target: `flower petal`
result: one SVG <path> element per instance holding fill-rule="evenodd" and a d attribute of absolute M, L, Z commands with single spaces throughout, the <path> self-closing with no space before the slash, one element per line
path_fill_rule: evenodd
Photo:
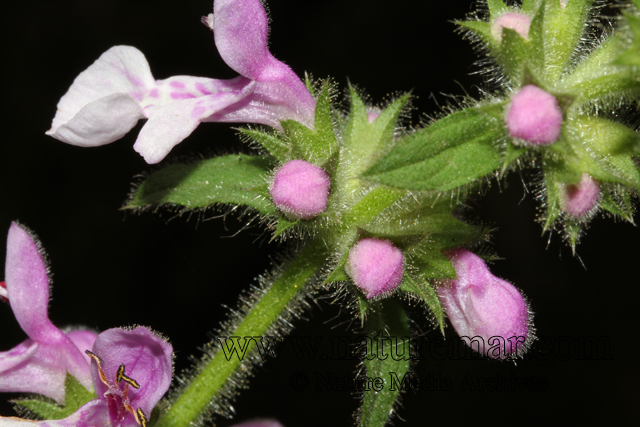
<path fill-rule="evenodd" d="M 31 339 L 24 342 L 8 352 L 0 353 L 0 391 L 22 391 L 44 394 L 60 402 L 64 402 L 64 383 L 67 371 L 76 378 L 88 389 L 92 387 L 89 364 L 83 355 L 70 338 L 51 323 L 48 317 L 49 283 L 46 266 L 35 239 L 22 227 L 14 222 L 10 227 L 7 243 L 7 256 L 5 268 L 6 285 L 10 305 L 19 324 Z"/>
<path fill-rule="evenodd" d="M 3 427 L 112 427 L 108 414 L 107 403 L 100 399 L 94 399 L 84 405 L 67 418 L 60 420 L 51 420 L 37 421 L 22 419 L 14 417 L 0 417 L 0 425 Z"/>
<path fill-rule="evenodd" d="M 216 46 L 223 60 L 233 69 L 243 76 L 258 81 L 251 105 L 234 106 L 235 116 L 231 121 L 232 111 L 224 112 L 227 121 L 261 123 L 280 129 L 279 120 L 291 119 L 298 121 L 313 129 L 314 122 L 315 100 L 298 76 L 286 65 L 277 59 L 269 52 L 267 43 L 268 35 L 268 20 L 260 0 L 216 0 L 214 4 L 213 27 Z M 221 121 L 215 115 L 206 121 Z"/>
<path fill-rule="evenodd" d="M 67 371 L 79 380 L 87 389 L 91 389 L 91 379 L 88 363 L 80 357 L 78 350 L 74 348 L 70 349 L 67 345 L 74 346 L 69 342 L 63 341 L 63 345 L 43 344 L 29 339 L 7 352 L 0 352 L 0 392 L 25 392 L 41 394 L 49 397 L 63 404 L 65 400 L 65 383 Z"/>
<path fill-rule="evenodd" d="M 134 409 L 141 408 L 146 415 L 150 416 L 152 410 L 168 389 L 171 382 L 173 370 L 172 361 L 172 346 L 145 327 L 138 327 L 131 330 L 125 330 L 118 328 L 110 329 L 100 334 L 96 340 L 92 352 L 102 359 L 102 369 L 109 381 L 115 378 L 118 369 L 121 364 L 125 364 L 125 374 L 140 384 L 140 389 L 129 388 L 128 396 Z M 97 365 L 92 363 L 92 373 L 97 395 L 101 396 L 107 391 L 107 387 L 100 379 Z"/>
<path fill-rule="evenodd" d="M 88 367 L 91 363 L 91 358 L 84 351 L 92 349 L 98 334 L 92 331 L 86 330 L 76 330 L 65 333 L 73 343 L 84 357 Z"/>
<path fill-rule="evenodd" d="M 142 129 L 134 145 L 134 149 L 141 154 L 149 164 L 159 163 L 169 152 L 172 148 L 193 132 L 203 119 L 211 116 L 215 113 L 239 102 L 251 94 L 255 86 L 255 82 L 242 77 L 229 80 L 215 80 L 207 79 L 209 95 L 179 100 L 151 110 L 149 119 Z"/>
<path fill-rule="evenodd" d="M 47 134 L 66 143 L 77 146 L 90 147 L 104 145 L 120 139 L 134 127 L 140 119 L 145 117 L 140 106 L 128 93 L 115 93 L 99 99 L 86 105 L 68 122 L 61 125 L 54 130 L 47 131 Z"/>
<path fill-rule="evenodd" d="M 19 324 L 29 337 L 40 342 L 54 342 L 59 339 L 62 332 L 51 323 L 48 317 L 49 289 L 49 279 L 47 273 L 47 267 L 40 253 L 39 246 L 26 230 L 13 221 L 10 227 L 7 242 L 7 255 L 5 267 L 5 279 L 10 305 Z"/>
<path fill-rule="evenodd" d="M 456 278 L 447 284 L 438 287 L 437 292 L 443 307 L 456 332 L 469 346 L 477 337 L 481 339 L 477 350 L 491 358 L 503 358 L 519 355 L 526 349 L 533 338 L 530 315 L 526 301 L 520 292 L 510 283 L 493 275 L 481 258 L 465 249 L 459 248 L 448 253 L 456 271 Z"/>
<path fill-rule="evenodd" d="M 140 118 L 145 118 L 138 101 L 156 85 L 145 57 L 138 49 L 128 46 L 115 46 L 104 53 L 87 69 L 78 76 L 68 91 L 61 99 L 51 127 L 47 134 L 70 144 L 84 146 L 97 146 L 112 142 L 120 138 L 130 130 Z"/>
<path fill-rule="evenodd" d="M 214 0 L 213 28 L 216 46 L 221 56 L 227 65 L 243 76 L 251 79 L 258 80 L 274 58 L 268 50 L 268 19 L 260 0 Z"/>

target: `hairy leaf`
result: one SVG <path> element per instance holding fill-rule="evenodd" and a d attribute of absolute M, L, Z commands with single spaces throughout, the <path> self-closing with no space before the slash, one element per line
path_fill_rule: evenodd
<path fill-rule="evenodd" d="M 19 406 L 27 409 L 44 419 L 53 420 L 57 420 L 65 418 L 77 411 L 81 406 L 97 397 L 95 393 L 84 388 L 74 377 L 67 373 L 65 381 L 65 405 L 63 406 L 53 402 L 43 400 L 31 399 L 22 399 L 13 401 Z"/>
<path fill-rule="evenodd" d="M 250 206 L 263 214 L 275 213 L 275 209 L 265 193 L 264 178 L 273 166 L 273 162 L 268 158 L 261 156 L 250 156 L 242 154 L 234 154 L 199 161 L 189 164 L 173 164 L 146 177 L 132 195 L 125 208 L 139 208 L 164 205 L 179 205 L 189 209 L 202 208 L 219 203 Z"/>

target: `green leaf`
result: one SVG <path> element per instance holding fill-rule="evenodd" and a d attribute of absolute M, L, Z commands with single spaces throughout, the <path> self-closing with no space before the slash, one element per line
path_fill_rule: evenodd
<path fill-rule="evenodd" d="M 345 182 L 357 178 L 386 151 L 393 145 L 394 134 L 399 116 L 409 99 L 409 94 L 402 96 L 389 105 L 377 118 L 373 123 L 369 123 L 364 104 L 353 88 L 350 88 L 351 104 L 350 116 L 344 134 L 344 149 L 338 165 L 338 173 L 341 178 L 340 181 Z M 347 188 L 342 192 L 351 193 Z"/>
<path fill-rule="evenodd" d="M 623 125 L 605 119 L 588 116 L 581 116 L 574 120 L 572 124 L 580 137 L 573 145 L 578 149 L 583 148 L 592 161 L 599 166 L 599 169 L 585 170 L 598 179 L 604 181 L 616 182 L 640 190 L 640 172 L 633 159 L 634 149 L 637 145 L 640 138 L 636 132 Z M 602 170 L 607 171 L 603 176 L 598 173 Z M 590 164 L 585 161 L 585 165 Z"/>
<path fill-rule="evenodd" d="M 321 92 L 318 98 L 315 115 L 315 131 L 313 131 L 297 121 L 291 120 L 285 120 L 280 122 L 286 135 L 292 146 L 292 157 L 304 160 L 321 167 L 337 152 L 338 148 L 333 127 L 331 110 L 330 89 L 329 83 L 325 83 Z"/>
<path fill-rule="evenodd" d="M 390 238 L 417 236 L 425 236 L 430 247 L 437 250 L 450 249 L 465 245 L 481 238 L 487 233 L 483 230 L 468 224 L 455 218 L 450 211 L 446 213 L 435 213 L 426 208 L 419 211 L 409 211 L 401 215 L 390 215 L 383 221 L 377 222 L 361 227 L 366 231 L 374 235 Z"/>
<path fill-rule="evenodd" d="M 382 301 L 372 304 L 368 317 L 369 338 L 367 342 L 367 356 L 364 361 L 368 379 L 375 379 L 371 387 L 364 390 L 359 424 L 363 427 L 383 427 L 392 419 L 394 408 L 399 397 L 401 389 L 398 384 L 409 371 L 410 358 L 409 343 L 410 331 L 407 316 L 398 300 L 393 298 L 389 298 Z"/>
<path fill-rule="evenodd" d="M 456 24 L 465 29 L 469 31 L 477 37 L 482 42 L 487 45 L 492 52 L 497 52 L 498 44 L 491 34 L 491 26 L 489 23 L 480 21 L 456 21 Z"/>
<path fill-rule="evenodd" d="M 389 207 L 391 206 L 407 193 L 400 190 L 380 186 L 373 189 L 352 206 L 345 216 L 344 221 L 346 225 L 358 225 L 362 226 L 368 223 Z"/>
<path fill-rule="evenodd" d="M 546 195 L 545 206 L 546 209 L 545 214 L 545 222 L 543 228 L 546 231 L 551 229 L 554 225 L 556 221 L 560 216 L 562 211 L 561 211 L 559 203 L 558 179 L 556 174 L 557 168 L 546 163 L 543 169 L 544 175 Z"/>
<path fill-rule="evenodd" d="M 285 217 L 281 217 L 278 219 L 278 223 L 275 231 L 274 232 L 271 240 L 272 240 L 279 236 L 287 230 L 288 230 L 296 225 L 300 222 L 299 220 L 293 221 L 289 220 Z"/>
<path fill-rule="evenodd" d="M 397 188 L 421 191 L 447 191 L 472 182 L 497 170 L 502 164 L 502 157 L 495 145 L 504 133 L 502 122 L 476 108 L 470 108 L 452 114 L 434 123 L 428 127 L 420 130 L 398 142 L 394 149 L 364 174 L 365 179 Z"/>
<path fill-rule="evenodd" d="M 497 16 L 502 14 L 508 11 L 507 7 L 506 6 L 502 0 L 487 0 L 487 4 L 491 17 L 492 20 L 496 18 Z"/>
<path fill-rule="evenodd" d="M 532 15 L 535 13 L 539 5 L 540 1 L 541 0 L 523 0 L 522 2 L 521 11 L 524 13 Z"/>
<path fill-rule="evenodd" d="M 508 141 L 507 147 L 503 161 L 502 169 L 501 170 L 501 174 L 504 174 L 510 165 L 522 155 L 527 152 L 527 149 L 523 147 L 518 147 L 514 145 L 511 141 Z"/>
<path fill-rule="evenodd" d="M 531 63 L 530 58 L 534 56 L 532 53 L 532 43 L 526 40 L 514 30 L 503 27 L 501 41 L 497 58 L 505 74 L 514 82 L 519 84 L 523 81 L 524 75 L 525 65 Z M 540 67 L 535 67 L 536 71 Z"/>
<path fill-rule="evenodd" d="M 407 256 L 410 260 L 411 265 L 417 269 L 414 275 L 426 279 L 455 279 L 456 275 L 455 269 L 449 258 L 442 254 L 442 252 L 433 248 L 427 241 L 413 250 L 408 251 Z"/>
<path fill-rule="evenodd" d="M 322 284 L 327 284 L 332 282 L 345 281 L 350 281 L 350 279 L 346 273 L 344 267 L 347 261 L 348 257 L 348 251 L 343 254 L 343 255 L 339 262 L 334 268 L 334 269 L 328 276 Z"/>
<path fill-rule="evenodd" d="M 601 207 L 612 214 L 632 223 L 633 223 L 633 208 L 629 192 L 615 198 L 607 191 L 603 190 L 601 193 L 601 197 L 599 202 Z"/>
<path fill-rule="evenodd" d="M 331 108 L 330 86 L 329 82 L 326 82 L 318 98 L 315 114 L 315 132 L 321 145 L 324 155 L 325 161 L 334 154 L 337 153 L 338 149 L 333 123 Z"/>
<path fill-rule="evenodd" d="M 614 62 L 614 64 L 619 65 L 640 66 L 640 17 L 627 13 L 623 13 L 631 30 L 633 35 L 633 40 L 631 46 L 618 57 Z"/>
<path fill-rule="evenodd" d="M 142 208 L 165 205 L 179 205 L 188 209 L 201 208 L 220 203 L 251 206 L 262 214 L 275 214 L 275 208 L 264 193 L 264 178 L 274 166 L 271 159 L 261 156 L 250 156 L 242 154 L 233 154 L 200 161 L 189 164 L 174 164 L 151 174 L 135 189 L 124 209 Z"/>
<path fill-rule="evenodd" d="M 559 80 L 568 65 L 581 39 L 585 26 L 585 22 L 589 18 L 593 0 L 570 0 L 564 9 L 558 0 L 544 2 L 544 56 L 545 64 L 544 71 L 546 76 L 551 80 Z"/>
<path fill-rule="evenodd" d="M 292 149 L 291 144 L 280 139 L 274 134 L 269 133 L 253 129 L 241 128 L 240 131 L 258 143 L 273 156 L 282 163 L 284 163 L 291 160 L 291 153 Z"/>
<path fill-rule="evenodd" d="M 439 299 L 435 290 L 427 280 L 423 278 L 417 281 L 412 278 L 409 274 L 405 273 L 403 281 L 401 284 L 400 289 L 408 293 L 413 295 L 425 303 L 433 315 L 442 334 L 444 334 L 444 312 Z"/>
<path fill-rule="evenodd" d="M 83 405 L 97 397 L 93 392 L 86 389 L 79 383 L 77 379 L 67 373 L 65 381 L 65 405 L 63 406 L 56 403 L 43 400 L 31 399 L 22 399 L 13 401 L 18 405 L 38 415 L 43 419 L 53 420 L 57 420 L 65 418 L 77 411 Z"/>

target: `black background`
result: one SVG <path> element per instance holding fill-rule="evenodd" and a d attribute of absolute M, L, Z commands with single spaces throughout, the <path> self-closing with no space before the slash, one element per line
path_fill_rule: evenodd
<path fill-rule="evenodd" d="M 56 325 L 82 324 L 102 330 L 123 325 L 146 324 L 168 336 L 175 348 L 177 373 L 189 366 L 188 355 L 197 355 L 210 334 L 257 275 L 266 271 L 282 246 L 269 243 L 265 230 L 255 227 L 233 236 L 243 225 L 234 217 L 211 219 L 214 213 L 177 218 L 170 213 L 133 215 L 120 210 L 135 175 L 150 168 L 132 148 L 139 127 L 112 145 L 90 149 L 69 146 L 44 135 L 54 115 L 56 104 L 76 76 L 112 45 L 129 44 L 143 50 L 157 79 L 183 74 L 227 79 L 235 75 L 217 55 L 210 31 L 198 21 L 211 11 L 211 1 L 91 1 L 11 2 L 3 6 L 3 113 L 0 152 L 0 229 L 7 230 L 11 220 L 19 220 L 38 233 L 50 257 L 54 278 L 50 317 Z M 555 233 L 549 244 L 535 220 L 538 203 L 531 193 L 526 193 L 516 173 L 503 183 L 492 182 L 486 196 L 470 201 L 476 211 L 470 219 L 497 227 L 491 245 L 504 260 L 493 264 L 492 272 L 518 285 L 530 299 L 539 335 L 560 343 L 559 337 L 608 337 L 613 360 L 580 360 L 554 351 L 545 361 L 534 358 L 513 364 L 490 361 L 424 360 L 414 367 L 419 376 L 437 375 L 451 379 L 455 391 L 426 391 L 404 394 L 396 425 L 493 420 L 524 425 L 553 421 L 622 423 L 640 415 L 637 318 L 640 231 L 632 225 L 598 217 L 577 249 L 586 270 Z M 316 77 L 333 76 L 343 89 L 349 81 L 366 90 L 373 103 L 380 103 L 399 92 L 414 91 L 414 106 L 422 113 L 434 113 L 451 99 L 446 95 L 477 95 L 480 83 L 472 47 L 455 30 L 452 20 L 464 17 L 471 9 L 470 2 L 326 0 L 271 0 L 269 4 L 272 20 L 271 51 L 301 75 L 306 69 Z M 348 392 L 314 391 L 316 372 L 350 376 L 356 367 L 355 361 L 296 361 L 290 351 L 258 368 L 250 390 L 243 390 L 234 404 L 236 419 L 215 418 L 220 426 L 254 417 L 275 417 L 286 425 L 351 425 L 358 399 Z M 170 154 L 175 156 L 197 153 L 225 153 L 245 150 L 228 124 L 204 124 Z M 292 334 L 331 337 L 351 334 L 349 315 L 323 297 L 296 327 Z M 459 389 L 468 373 L 474 380 L 498 374 L 530 384 L 545 383 L 545 390 L 490 391 L 485 393 Z M 9 350 L 25 338 L 7 306 L 0 306 L 0 349 Z M 311 379 L 310 389 L 300 393 L 291 388 L 290 377 L 300 371 Z M 413 310 L 414 329 L 427 332 L 430 325 L 420 310 Z M 10 405 L 3 403 L 0 414 L 11 415 Z M 413 124 L 421 117 L 414 110 Z"/>

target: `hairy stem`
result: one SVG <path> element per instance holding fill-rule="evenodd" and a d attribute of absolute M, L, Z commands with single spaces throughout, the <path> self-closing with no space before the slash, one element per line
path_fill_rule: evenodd
<path fill-rule="evenodd" d="M 324 263 L 327 258 L 326 248 L 319 238 L 304 249 L 296 259 L 290 263 L 278 278 L 251 309 L 246 317 L 239 322 L 237 327 L 230 335 L 244 337 L 264 336 L 269 329 L 280 317 L 288 305 L 303 288 Z M 187 427 L 199 418 L 200 414 L 205 411 L 213 398 L 217 395 L 241 364 L 242 360 L 238 357 L 231 357 L 228 361 L 223 351 L 218 351 L 215 355 L 196 376 L 164 416 L 157 422 L 156 427 Z M 255 350 L 255 341 L 251 341 L 247 354 Z"/>

